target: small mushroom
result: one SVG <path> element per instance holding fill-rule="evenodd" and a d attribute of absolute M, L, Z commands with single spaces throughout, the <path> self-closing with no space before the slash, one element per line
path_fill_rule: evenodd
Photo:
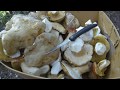
<path fill-rule="evenodd" d="M 82 39 L 78 37 L 75 41 L 69 43 L 69 47 L 72 52 L 79 53 L 81 51 L 84 44 L 84 41 Z"/>
<path fill-rule="evenodd" d="M 46 25 L 45 32 L 50 32 L 52 29 L 52 23 L 46 18 L 41 22 L 44 22 Z"/>
<path fill-rule="evenodd" d="M 30 67 L 25 64 L 25 62 L 22 62 L 21 64 L 21 68 L 23 72 L 29 74 L 38 76 L 46 74 L 50 69 L 49 65 L 45 65 L 39 68 L 37 67 Z"/>
<path fill-rule="evenodd" d="M 107 68 L 110 64 L 110 61 L 105 59 L 101 61 L 97 64 L 96 63 L 95 71 L 97 75 L 101 76 L 105 76 L 105 74 L 104 74 Z"/>
<path fill-rule="evenodd" d="M 58 31 L 62 34 L 66 34 L 67 30 L 59 23 L 53 22 L 52 23 L 53 30 L 54 29 Z"/>
<path fill-rule="evenodd" d="M 51 74 L 58 75 L 59 73 L 62 69 L 60 61 L 61 61 L 61 53 L 59 53 L 59 55 L 58 59 L 51 64 L 52 66 L 51 70 Z"/>
<path fill-rule="evenodd" d="M 80 26 L 80 24 L 77 18 L 75 18 L 75 16 L 70 13 L 66 13 L 66 17 L 64 23 L 63 22 L 64 27 L 69 31 L 67 32 L 76 32 L 76 30 L 74 30 Z"/>
<path fill-rule="evenodd" d="M 74 69 L 64 61 L 60 62 L 62 63 L 62 67 L 64 72 L 70 77 L 73 79 L 82 79 L 81 75 L 77 69 Z"/>
<path fill-rule="evenodd" d="M 67 47 L 67 49 L 64 54 L 64 56 L 67 61 L 75 66 L 80 66 L 85 64 L 89 62 L 92 58 L 93 50 L 93 46 L 89 44 L 84 44 L 84 45 L 82 49 L 79 53 L 72 52 L 69 47 L 68 49 Z"/>
<path fill-rule="evenodd" d="M 105 53 L 106 49 L 106 47 L 103 43 L 97 42 L 95 46 L 95 51 L 97 55 L 103 55 Z"/>
<path fill-rule="evenodd" d="M 61 22 L 65 17 L 65 11 L 48 11 L 48 16 L 50 20 L 50 21 L 57 22 Z"/>
<path fill-rule="evenodd" d="M 97 63 L 104 59 L 105 59 L 107 54 L 110 49 L 110 45 L 108 41 L 107 40 L 104 35 L 100 34 L 96 36 L 95 36 L 91 43 L 95 49 L 96 42 L 97 44 L 99 42 L 105 45 L 106 46 L 106 50 L 103 55 L 98 55 L 94 50 L 92 60 L 93 62 L 97 62 Z"/>

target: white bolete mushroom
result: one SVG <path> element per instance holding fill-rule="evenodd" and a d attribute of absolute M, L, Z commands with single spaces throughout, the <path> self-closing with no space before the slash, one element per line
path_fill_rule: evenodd
<path fill-rule="evenodd" d="M 37 67 L 30 67 L 25 64 L 25 62 L 22 62 L 21 64 L 21 68 L 23 72 L 29 74 L 39 76 L 47 73 L 50 69 L 49 65 L 45 65 L 39 68 Z"/>
<path fill-rule="evenodd" d="M 72 52 L 69 47 L 68 49 L 67 47 L 67 49 L 64 54 L 64 56 L 67 61 L 75 66 L 80 66 L 85 64 L 89 62 L 92 58 L 93 50 L 93 46 L 89 44 L 84 44 L 84 45 L 82 49 L 79 53 Z"/>

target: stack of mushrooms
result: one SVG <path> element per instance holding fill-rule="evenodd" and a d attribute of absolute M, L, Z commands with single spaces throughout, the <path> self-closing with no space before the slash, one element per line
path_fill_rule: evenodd
<path fill-rule="evenodd" d="M 27 15 L 20 14 L 14 15 L 13 16 L 6 24 L 5 30 L 1 31 L 0 34 L 0 60 L 2 60 L 11 64 L 12 68 L 16 69 L 17 70 L 28 74 L 47 78 L 56 79 L 85 79 L 83 78 L 94 79 L 102 78 L 105 76 L 106 72 L 107 69 L 110 64 L 110 60 L 107 60 L 106 56 L 110 49 L 110 45 L 106 37 L 102 34 L 100 29 L 99 26 L 97 26 L 84 34 L 78 37 L 75 41 L 71 42 L 70 42 L 54 52 L 46 55 L 46 53 L 56 46 L 61 43 L 75 33 L 81 30 L 84 26 L 81 26 L 79 21 L 78 20 L 72 13 L 63 11 L 37 11 L 35 12 L 31 12 Z M 96 22 L 93 22 L 89 19 L 90 20 L 86 21 L 85 26 Z"/>

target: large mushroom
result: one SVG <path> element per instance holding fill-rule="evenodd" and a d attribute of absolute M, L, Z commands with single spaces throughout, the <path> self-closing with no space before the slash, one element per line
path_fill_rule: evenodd
<path fill-rule="evenodd" d="M 58 44 L 58 40 L 55 34 L 54 36 L 52 33 L 43 33 L 39 35 L 36 39 L 34 43 L 34 45 L 27 47 L 24 52 L 25 63 L 29 66 L 37 66 L 39 67 L 43 65 L 49 64 L 58 58 L 59 54 L 59 49 L 52 53 L 48 54 L 46 53 L 49 51 L 53 48 Z"/>
<path fill-rule="evenodd" d="M 11 20 L 12 23 L 9 29 L 2 37 L 2 44 L 4 49 L 8 56 L 10 56 L 18 52 L 19 49 L 25 48 L 33 44 L 34 41 L 37 36 L 43 32 L 44 32 L 45 26 L 45 24 L 41 22 L 41 21 L 29 16 L 25 15 L 17 14 L 19 15 L 15 15 L 11 18 L 10 22 Z"/>
<path fill-rule="evenodd" d="M 104 35 L 100 34 L 94 37 L 94 39 L 92 40 L 91 44 L 94 46 L 94 48 L 99 50 L 94 50 L 94 52 L 93 52 L 93 57 L 92 57 L 92 60 L 93 62 L 97 62 L 97 63 L 99 62 L 107 57 L 106 56 L 109 50 L 110 50 L 110 45 L 109 42 L 107 40 Z M 101 44 L 99 45 L 99 43 Z M 106 48 L 106 50 L 104 48 Z M 99 46 L 101 46 L 99 47 Z M 98 44 L 98 45 L 97 45 Z M 98 47 L 98 48 L 97 48 Z M 102 50 L 102 51 L 101 51 Z M 97 53 L 96 53 L 97 52 Z"/>
<path fill-rule="evenodd" d="M 76 66 L 80 66 L 85 64 L 89 62 L 92 58 L 93 50 L 93 46 L 89 44 L 84 44 L 84 45 L 82 49 L 79 53 L 72 52 L 70 49 L 71 48 L 67 48 L 64 54 L 65 59 L 70 63 Z"/>

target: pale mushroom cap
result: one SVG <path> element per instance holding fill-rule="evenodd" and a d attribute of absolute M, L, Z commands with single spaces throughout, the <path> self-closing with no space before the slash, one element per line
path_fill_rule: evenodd
<path fill-rule="evenodd" d="M 89 44 L 84 44 L 83 48 L 82 49 L 79 53 L 75 53 L 71 52 L 71 51 L 68 47 L 64 54 L 65 59 L 70 63 L 76 66 L 80 66 L 85 64 L 89 62 L 92 58 L 93 50 L 93 46 Z"/>
<path fill-rule="evenodd" d="M 106 51 L 106 46 L 102 43 L 98 42 L 97 44 L 96 42 L 95 48 L 95 52 L 99 55 L 103 55 Z"/>
<path fill-rule="evenodd" d="M 69 46 L 70 50 L 77 53 L 80 52 L 84 44 L 84 41 L 80 38 L 78 38 L 74 41 L 69 43 Z"/>
<path fill-rule="evenodd" d="M 24 56 L 26 64 L 29 66 L 39 66 L 39 67 L 43 65 L 49 64 L 53 61 L 57 59 L 59 55 L 59 49 L 54 52 L 50 54 L 47 55 L 45 54 L 55 46 L 58 44 L 58 40 L 56 36 L 57 35 L 55 35 L 51 33 L 44 33 L 40 34 L 37 38 L 36 37 L 35 44 L 26 48 L 24 52 L 25 58 Z"/>
<path fill-rule="evenodd" d="M 29 16 L 25 15 L 17 14 L 19 15 L 14 15 L 11 19 L 12 25 L 11 23 L 11 28 L 9 28 L 9 29 L 2 39 L 2 43 L 3 47 L 6 51 L 8 55 L 12 55 L 16 53 L 19 49 L 26 48 L 28 46 L 32 45 L 36 37 L 43 32 L 45 28 L 45 24 L 41 22 L 41 21 Z"/>
<path fill-rule="evenodd" d="M 92 21 L 89 19 L 86 23 L 85 21 L 85 26 L 92 24 Z"/>

